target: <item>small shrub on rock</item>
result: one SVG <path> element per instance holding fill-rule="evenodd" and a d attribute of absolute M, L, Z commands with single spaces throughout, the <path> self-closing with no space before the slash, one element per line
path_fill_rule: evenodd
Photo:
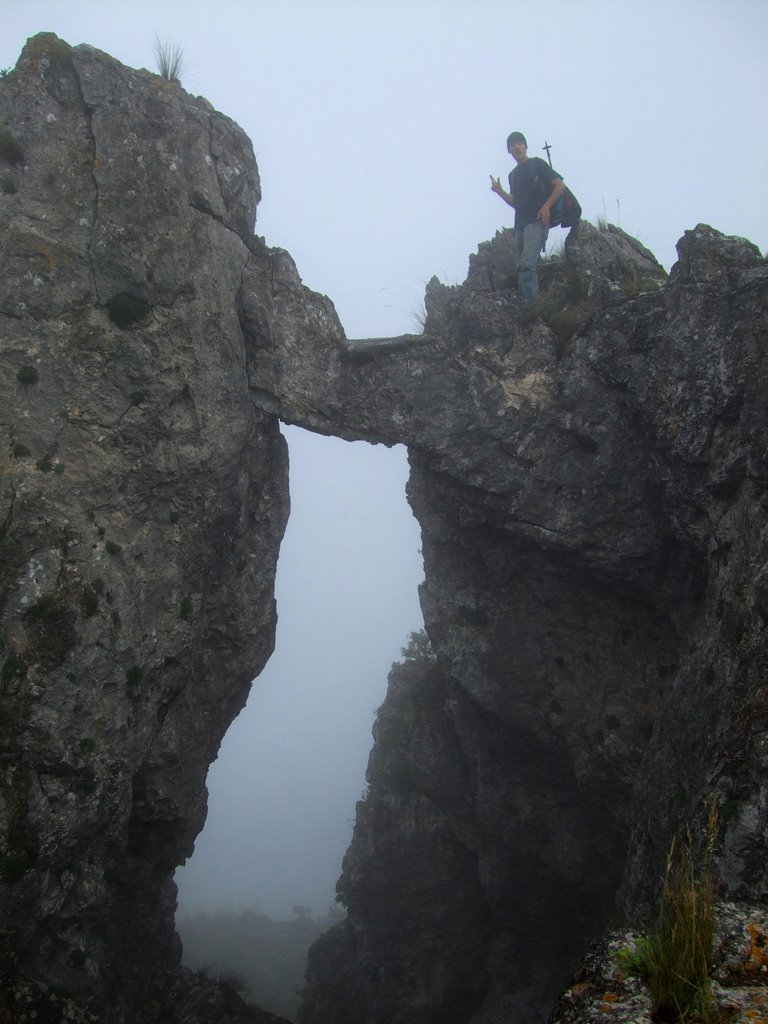
<path fill-rule="evenodd" d="M 18 141 L 9 129 L 5 125 L 0 125 L 0 157 L 8 163 L 14 165 L 24 164 L 24 154 L 23 149 Z"/>
<path fill-rule="evenodd" d="M 39 381 L 39 374 L 36 368 L 30 365 L 24 365 L 17 372 L 17 380 L 22 386 L 27 387 L 33 385 Z"/>
<path fill-rule="evenodd" d="M 145 300 L 129 292 L 121 292 L 112 297 L 105 305 L 110 318 L 118 327 L 125 329 L 133 326 L 145 318 L 149 312 L 151 307 Z"/>

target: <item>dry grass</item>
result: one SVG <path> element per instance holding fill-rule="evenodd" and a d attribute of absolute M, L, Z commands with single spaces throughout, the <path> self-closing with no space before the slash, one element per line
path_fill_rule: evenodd
<path fill-rule="evenodd" d="M 181 77 L 185 70 L 184 54 L 181 46 L 177 43 L 173 43 L 156 35 L 154 42 L 154 54 L 160 76 L 175 84 L 181 84 Z"/>
<path fill-rule="evenodd" d="M 652 996 L 654 1018 L 661 1022 L 682 1022 L 699 1021 L 709 1024 L 717 1018 L 717 1007 L 711 992 L 710 973 L 715 922 L 713 884 L 710 869 L 717 826 L 717 816 L 714 807 L 710 814 L 705 851 L 697 857 L 694 853 L 690 831 L 682 843 L 672 842 L 667 859 L 657 931 L 641 942 L 634 957 L 636 972 L 646 980 Z"/>

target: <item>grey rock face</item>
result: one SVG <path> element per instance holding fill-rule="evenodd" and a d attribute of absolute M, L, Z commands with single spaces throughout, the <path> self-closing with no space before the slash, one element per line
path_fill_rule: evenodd
<path fill-rule="evenodd" d="M 461 288 L 429 287 L 427 338 L 401 350 L 341 354 L 338 372 L 342 385 L 364 366 L 370 388 L 361 435 L 388 434 L 397 420 L 412 453 L 409 498 L 421 525 L 426 578 L 421 601 L 441 680 L 393 677 L 383 716 L 401 716 L 400 743 L 392 749 L 381 724 L 369 767 L 370 797 L 358 810 L 356 829 L 340 882 L 350 917 L 311 957 L 305 1022 L 541 1020 L 578 956 L 614 913 L 617 885 L 625 912 L 637 920 L 652 910 L 670 836 L 686 822 L 696 831 L 713 796 L 721 811 L 720 873 L 725 892 L 742 899 L 765 899 L 765 616 L 765 496 L 766 264 L 754 246 L 699 225 L 680 242 L 680 260 L 667 283 L 649 255 L 617 229 L 599 233 L 584 223 L 568 239 L 565 259 L 543 269 L 545 293 L 533 314 L 520 311 L 508 272 L 508 240 L 502 235 L 480 249 Z M 327 997 L 341 977 L 353 1009 L 328 1017 Z M 393 756 L 410 782 L 405 793 L 392 784 Z M 388 385 L 388 408 L 379 410 L 376 397 Z M 404 866 L 419 873 L 424 897 Z M 427 934 L 440 946 L 430 960 Z M 443 893 L 437 922 L 434 891 Z"/>
<path fill-rule="evenodd" d="M 178 961 L 173 871 L 189 854 L 206 815 L 205 772 L 274 644 L 274 568 L 288 510 L 286 451 L 275 419 L 256 410 L 249 397 L 239 295 L 243 273 L 262 246 L 251 234 L 260 188 L 250 142 L 231 121 L 157 76 L 131 70 L 98 52 L 39 35 L 29 42 L 15 71 L 0 83 L 0 119 L 24 155 L 2 167 L 15 186 L 0 198 L 0 338 L 3 368 L 0 389 L 2 646 L 1 939 L 3 970 L 24 972 L 99 1009 L 109 1005 L 110 1020 L 139 1019 L 138 1001 L 150 997 L 150 977 Z"/>

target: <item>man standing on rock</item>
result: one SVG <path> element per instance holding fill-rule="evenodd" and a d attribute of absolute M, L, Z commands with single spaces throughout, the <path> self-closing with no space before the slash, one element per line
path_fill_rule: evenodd
<path fill-rule="evenodd" d="M 491 177 L 491 189 L 516 210 L 514 228 L 518 260 L 518 290 L 521 297 L 528 304 L 539 294 L 537 263 L 546 241 L 550 222 L 550 210 L 563 191 L 565 181 L 545 161 L 537 157 L 528 158 L 526 137 L 520 132 L 512 132 L 507 139 L 507 150 L 518 165 L 509 173 L 509 194 L 504 190 L 499 179 Z"/>

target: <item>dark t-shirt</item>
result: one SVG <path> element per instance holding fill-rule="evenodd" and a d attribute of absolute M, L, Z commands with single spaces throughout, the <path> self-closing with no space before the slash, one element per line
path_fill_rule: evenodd
<path fill-rule="evenodd" d="M 509 190 L 515 202 L 515 229 L 522 228 L 537 220 L 539 211 L 551 193 L 551 182 L 561 177 L 547 162 L 537 157 L 532 157 L 513 168 L 509 175 Z"/>

